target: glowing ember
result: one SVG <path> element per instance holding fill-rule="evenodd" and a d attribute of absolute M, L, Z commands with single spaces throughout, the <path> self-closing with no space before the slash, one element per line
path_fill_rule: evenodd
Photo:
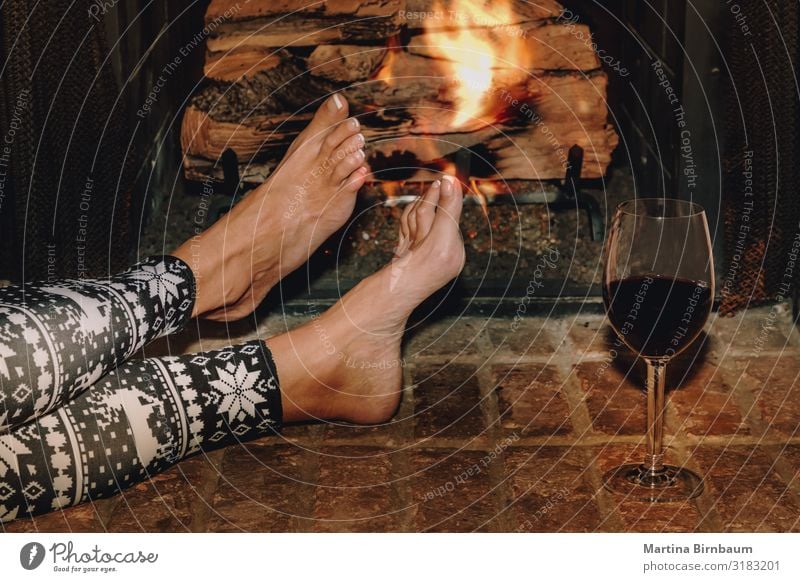
<path fill-rule="evenodd" d="M 487 198 L 479 188 L 477 181 L 474 179 L 470 179 L 470 187 L 467 192 L 474 195 L 479 203 L 485 216 L 488 216 L 488 203 Z"/>
<path fill-rule="evenodd" d="M 403 184 L 402 182 L 392 181 L 386 181 L 381 183 L 382 188 L 384 193 L 389 200 L 397 196 L 398 191 L 399 191 Z"/>

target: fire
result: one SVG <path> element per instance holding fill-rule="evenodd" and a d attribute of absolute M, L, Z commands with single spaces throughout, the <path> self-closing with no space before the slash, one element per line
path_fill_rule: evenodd
<path fill-rule="evenodd" d="M 455 106 L 455 112 L 447 124 L 453 129 L 463 129 L 468 125 L 491 124 L 500 117 L 496 99 L 490 99 L 493 86 L 497 85 L 495 75 L 525 70 L 526 62 L 530 60 L 532 50 L 518 26 L 511 0 L 451 0 L 446 4 L 438 0 L 431 6 L 431 13 L 442 16 L 424 20 L 424 35 L 416 37 L 412 44 L 435 63 L 435 75 L 444 77 L 452 82 L 447 91 Z M 401 44 L 398 35 L 389 37 L 386 56 L 373 79 L 394 87 L 400 79 L 419 74 L 413 69 L 405 70 L 401 55 L 410 48 Z M 436 119 L 437 124 L 441 124 L 441 119 Z"/>
<path fill-rule="evenodd" d="M 493 41 L 486 32 L 487 27 L 496 31 L 513 23 L 513 15 L 509 2 L 488 2 L 484 0 L 455 0 L 446 8 L 437 2 L 433 10 L 448 16 L 447 27 L 443 32 L 436 20 L 425 21 L 426 31 L 431 41 L 429 49 L 433 55 L 443 60 L 449 70 L 448 75 L 455 82 L 456 112 L 451 124 L 455 128 L 460 128 L 472 121 L 491 116 L 487 96 L 492 87 L 495 73 L 500 66 L 507 68 L 518 62 L 524 49 L 519 38 L 503 37 L 501 42 Z"/>
<path fill-rule="evenodd" d="M 488 202 L 487 198 L 481 190 L 476 180 L 474 179 L 470 179 L 470 188 L 466 191 L 472 194 L 476 199 L 480 205 L 483 212 L 484 216 L 488 216 Z"/>
<path fill-rule="evenodd" d="M 397 52 L 402 49 L 396 36 L 393 36 L 388 39 L 387 48 L 387 53 L 379 70 L 375 77 L 376 81 L 381 81 L 385 83 L 389 86 L 394 86 L 395 80 L 394 74 L 395 76 L 396 58 Z"/>
<path fill-rule="evenodd" d="M 457 112 L 451 124 L 455 127 L 461 127 L 482 113 L 485 93 L 491 88 L 495 56 L 492 47 L 487 38 L 468 28 L 468 23 L 460 21 L 456 30 L 434 35 L 437 41 L 431 48 L 433 53 L 449 63 L 450 72 L 456 86 Z M 466 9 L 466 14 L 478 16 L 484 9 L 474 0 L 464 0 L 453 7 L 455 11 L 451 14 L 457 14 Z M 442 6 L 437 6 L 435 10 L 443 11 Z"/>

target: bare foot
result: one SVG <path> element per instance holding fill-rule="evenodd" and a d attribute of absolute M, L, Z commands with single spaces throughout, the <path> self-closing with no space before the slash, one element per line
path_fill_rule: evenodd
<path fill-rule="evenodd" d="M 275 359 L 283 397 L 284 422 L 314 419 L 337 419 L 364 424 L 385 422 L 394 414 L 400 399 L 402 376 L 400 346 L 408 317 L 421 302 L 457 275 L 464 265 L 465 253 L 458 225 L 463 201 L 460 183 L 446 175 L 444 180 L 431 186 L 424 196 L 406 208 L 402 218 L 400 242 L 394 259 L 378 272 L 364 280 L 325 313 L 297 329 L 266 341 Z"/>
<path fill-rule="evenodd" d="M 323 103 L 306 129 L 300 134 L 276 169 L 264 183 L 249 193 L 225 216 L 200 235 L 186 242 L 172 254 L 186 261 L 195 273 L 198 289 L 194 315 L 216 320 L 238 319 L 252 312 L 279 280 L 303 264 L 322 242 L 342 226 L 353 211 L 358 189 L 363 185 L 368 173 L 363 150 L 364 140 L 358 121 L 348 117 L 347 102 L 337 93 Z"/>

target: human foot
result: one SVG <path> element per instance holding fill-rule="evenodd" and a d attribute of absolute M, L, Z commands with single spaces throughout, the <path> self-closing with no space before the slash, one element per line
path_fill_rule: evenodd
<path fill-rule="evenodd" d="M 424 196 L 406 208 L 401 221 L 400 239 L 394 259 L 378 272 L 364 280 L 325 313 L 291 332 L 266 340 L 275 359 L 283 397 L 284 422 L 290 422 L 314 419 L 337 419 L 363 424 L 383 423 L 392 416 L 399 402 L 402 382 L 401 341 L 408 317 L 421 302 L 457 275 L 464 265 L 465 253 L 458 225 L 462 204 L 461 185 L 448 175 L 444 180 L 431 186 Z"/>
<path fill-rule="evenodd" d="M 264 183 L 249 193 L 221 219 L 204 232 L 186 242 L 172 254 L 188 263 L 195 274 L 198 289 L 194 315 L 216 320 L 238 319 L 252 312 L 274 285 L 283 277 L 303 264 L 322 242 L 342 226 L 353 211 L 358 189 L 363 185 L 368 173 L 363 150 L 365 141 L 356 118 L 348 118 L 347 102 L 336 93 L 323 103 L 309 124 L 293 143 L 283 160 Z"/>

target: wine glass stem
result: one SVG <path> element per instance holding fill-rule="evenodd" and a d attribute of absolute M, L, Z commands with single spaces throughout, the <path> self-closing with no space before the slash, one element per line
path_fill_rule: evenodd
<path fill-rule="evenodd" d="M 647 470 L 652 473 L 657 473 L 664 470 L 663 435 L 666 363 L 658 360 L 647 360 L 647 415 L 648 419 L 647 438 L 647 452 L 644 465 Z"/>

